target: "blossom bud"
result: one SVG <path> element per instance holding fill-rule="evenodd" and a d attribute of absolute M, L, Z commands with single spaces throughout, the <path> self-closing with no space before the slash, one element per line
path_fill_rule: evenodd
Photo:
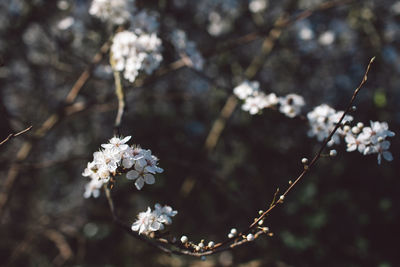
<path fill-rule="evenodd" d="M 362 122 L 358 122 L 357 125 L 358 129 L 359 127 L 360 129 L 364 127 L 364 124 Z"/>
<path fill-rule="evenodd" d="M 208 244 L 209 249 L 210 248 L 213 248 L 215 245 L 216 244 L 212 241 L 211 240 Z"/>
<path fill-rule="evenodd" d="M 237 229 L 236 228 L 232 228 L 230 231 L 231 234 L 233 235 L 237 235 Z"/>
<path fill-rule="evenodd" d="M 279 197 L 280 201 L 283 201 L 285 197 L 286 196 L 282 195 Z"/>
<path fill-rule="evenodd" d="M 343 128 L 344 132 L 349 132 L 351 129 L 349 125 L 345 125 Z"/>
<path fill-rule="evenodd" d="M 247 241 L 253 241 L 255 239 L 253 234 L 248 234 L 246 237 Z"/>
<path fill-rule="evenodd" d="M 301 159 L 302 164 L 308 164 L 308 159 L 306 158 L 302 158 L 302 161 Z"/>
<path fill-rule="evenodd" d="M 228 239 L 229 237 L 230 239 L 234 237 L 235 236 L 231 233 L 229 233 L 228 235 Z"/>
<path fill-rule="evenodd" d="M 259 226 L 263 225 L 264 221 L 262 220 L 261 219 L 258 223 L 258 225 L 261 225 Z"/>
<path fill-rule="evenodd" d="M 258 213 L 260 215 L 264 213 L 264 211 L 263 210 L 259 210 Z"/>
<path fill-rule="evenodd" d="M 360 132 L 360 128 L 356 127 L 352 127 L 352 129 L 351 129 L 353 134 L 359 134 Z"/>
<path fill-rule="evenodd" d="M 182 243 L 187 243 L 188 241 L 188 237 L 183 235 L 180 240 L 181 240 Z"/>
<path fill-rule="evenodd" d="M 334 150 L 330 150 L 329 154 L 331 157 L 335 157 L 337 155 L 337 151 L 333 149 Z"/>

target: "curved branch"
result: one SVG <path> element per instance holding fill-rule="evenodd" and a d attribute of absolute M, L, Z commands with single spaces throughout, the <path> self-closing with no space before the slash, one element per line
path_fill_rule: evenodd
<path fill-rule="evenodd" d="M 279 191 L 277 190 L 274 196 L 274 199 L 269 208 L 256 219 L 250 225 L 247 229 L 241 232 L 233 238 L 229 238 L 217 244 L 212 248 L 206 247 L 202 250 L 196 251 L 195 246 L 180 243 L 174 237 L 170 240 L 163 238 L 152 238 L 140 235 L 137 233 L 131 230 L 130 226 L 121 221 L 116 214 L 115 206 L 113 202 L 110 190 L 107 186 L 104 186 L 109 206 L 114 222 L 128 233 L 135 238 L 144 242 L 168 254 L 185 255 L 197 257 L 201 257 L 211 255 L 237 247 L 252 241 L 258 237 L 265 234 L 272 235 L 269 231 L 268 227 L 260 228 L 256 231 L 254 230 L 260 221 L 266 217 L 274 208 L 283 203 L 283 200 L 290 192 L 311 169 L 321 157 L 323 151 L 327 146 L 328 142 L 340 127 L 346 115 L 351 111 L 354 101 L 362 87 L 366 83 L 368 74 L 375 57 L 373 57 L 370 61 L 367 67 L 362 80 L 359 85 L 355 90 L 344 112 L 334 128 L 323 142 L 320 148 L 312 160 L 309 165 L 305 165 L 303 170 L 293 183 L 290 183 L 290 185 L 279 198 L 275 200 Z M 254 239 L 247 240 L 246 235 L 249 233 L 253 233 Z"/>

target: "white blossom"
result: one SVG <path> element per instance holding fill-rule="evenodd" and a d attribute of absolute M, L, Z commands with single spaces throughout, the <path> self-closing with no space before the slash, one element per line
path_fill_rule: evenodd
<path fill-rule="evenodd" d="M 318 37 L 318 42 L 322 45 L 326 46 L 330 45 L 334 42 L 336 37 L 334 32 L 329 30 L 321 34 L 319 38 Z"/>
<path fill-rule="evenodd" d="M 364 151 L 366 148 L 367 143 L 365 138 L 363 138 L 363 135 L 355 135 L 352 133 L 348 133 L 345 137 L 345 141 L 347 145 L 347 151 L 350 152 L 357 150 L 361 153 L 364 153 Z"/>
<path fill-rule="evenodd" d="M 158 221 L 167 225 L 169 225 L 173 222 L 172 221 L 171 217 L 173 217 L 178 213 L 177 211 L 172 209 L 172 207 L 166 205 L 164 206 L 159 205 L 161 204 L 156 203 L 155 205 L 155 209 L 153 212 L 157 215 Z"/>
<path fill-rule="evenodd" d="M 392 137 L 396 134 L 388 129 L 388 125 L 386 122 L 382 122 L 374 121 L 376 122 L 371 121 L 370 123 L 370 127 L 364 127 L 363 130 L 363 134 L 367 135 L 374 144 L 378 142 L 379 138 L 383 138 L 384 139 L 387 137 Z"/>
<path fill-rule="evenodd" d="M 261 98 L 256 96 L 252 96 L 245 99 L 245 103 L 242 105 L 242 109 L 245 111 L 247 111 L 252 115 L 256 114 L 261 110 L 263 109 L 262 99 Z"/>
<path fill-rule="evenodd" d="M 123 31 L 116 34 L 113 39 L 113 43 L 111 49 L 112 57 L 115 63 L 113 67 L 115 70 L 123 72 L 124 78 L 132 82 L 134 82 L 140 70 L 144 70 L 147 74 L 151 74 L 159 65 L 162 60 L 161 49 L 161 39 L 159 39 L 155 33 L 147 34 L 144 33 L 139 36 L 132 32 L 128 31 Z"/>
<path fill-rule="evenodd" d="M 164 228 L 163 224 L 161 222 L 157 221 L 157 218 L 153 212 L 152 212 L 150 207 L 149 206 L 147 210 L 148 211 L 139 213 L 138 218 L 132 225 L 131 227 L 132 231 L 136 231 L 140 234 L 143 234 L 142 233 L 147 235 L 152 232 L 160 230 L 163 230 Z"/>
<path fill-rule="evenodd" d="M 254 13 L 259 13 L 265 11 L 268 6 L 268 0 L 250 0 L 249 5 L 249 10 Z"/>
<path fill-rule="evenodd" d="M 97 199 L 100 195 L 100 188 L 102 187 L 103 183 L 103 181 L 99 179 L 90 179 L 92 180 L 88 183 L 87 183 L 85 187 L 84 198 L 88 198 L 92 196 Z"/>
<path fill-rule="evenodd" d="M 250 233 L 250 235 L 249 233 L 246 237 L 247 241 L 253 241 L 255 239 L 254 235 Z"/>
<path fill-rule="evenodd" d="M 360 153 L 365 155 L 374 154 L 378 154 L 377 157 L 378 164 L 381 164 L 382 157 L 388 161 L 392 161 L 393 157 L 390 151 L 388 151 L 390 146 L 390 142 L 385 138 L 395 136 L 395 133 L 389 130 L 387 122 L 370 121 L 370 127 L 364 127 L 363 123 L 358 123 L 357 127 L 353 127 L 351 132 L 348 132 L 345 138 L 347 145 L 347 151 L 355 151 L 357 148 Z M 357 131 L 354 129 L 358 129 Z"/>
<path fill-rule="evenodd" d="M 386 140 L 386 141 L 375 143 L 377 144 L 373 144 L 367 147 L 364 152 L 364 155 L 377 153 L 378 154 L 377 157 L 378 164 L 382 164 L 381 163 L 382 155 L 384 159 L 388 161 L 392 161 L 393 159 L 393 157 L 390 151 L 388 151 L 388 150 L 390 146 L 390 142 Z"/>
<path fill-rule="evenodd" d="M 128 136 L 122 139 L 119 137 L 114 136 L 114 137 L 110 139 L 108 144 L 102 144 L 101 146 L 106 149 L 115 149 L 119 151 L 120 152 L 125 151 L 129 146 L 130 145 L 126 144 L 131 138 L 131 136 Z"/>
<path fill-rule="evenodd" d="M 135 10 L 134 0 L 93 0 L 89 10 L 89 13 L 94 16 L 105 22 L 119 25 L 123 24 L 129 20 Z"/>
<path fill-rule="evenodd" d="M 246 80 L 233 89 L 234 93 L 239 99 L 244 100 L 250 96 L 254 95 L 255 92 L 259 90 L 259 82 L 255 81 L 248 81 Z"/>
<path fill-rule="evenodd" d="M 89 162 L 82 174 L 83 176 L 91 178 L 90 187 L 87 185 L 84 197 L 97 194 L 95 190 L 97 183 L 93 181 L 100 181 L 98 184 L 107 183 L 112 176 L 126 172 L 127 179 L 136 180 L 135 185 L 139 191 L 145 184 L 154 184 L 155 180 L 154 174 L 163 172 L 163 169 L 158 166 L 158 158 L 151 154 L 151 150 L 142 149 L 138 146 L 130 146 L 126 143 L 131 139 L 131 136 L 123 137 L 115 137 L 109 139 L 109 143 L 101 145 L 102 149 L 93 153 L 93 161 Z"/>
<path fill-rule="evenodd" d="M 168 225 L 172 223 L 171 217 L 174 217 L 177 213 L 177 211 L 174 211 L 171 207 L 166 205 L 162 207 L 158 202 L 155 206 L 155 210 L 153 212 L 149 206 L 147 210 L 148 211 L 139 213 L 138 218 L 132 225 L 131 230 L 148 235 L 152 232 L 158 231 L 164 229 L 164 224 Z M 181 239 L 183 243 L 187 242 L 187 237 L 183 236 Z"/>
<path fill-rule="evenodd" d="M 141 149 L 134 157 L 136 157 L 135 164 L 133 165 L 134 169 L 129 171 L 126 176 L 128 180 L 136 180 L 135 185 L 138 190 L 142 189 L 145 183 L 148 184 L 154 184 L 155 181 L 154 174 L 163 172 L 163 169 L 157 166 L 158 162 L 158 158 L 151 154 L 151 150 L 145 150 Z"/>
<path fill-rule="evenodd" d="M 338 122 L 343 114 L 343 111 L 337 111 L 326 104 L 322 104 L 316 107 L 306 115 L 310 126 L 310 130 L 308 132 L 308 136 L 311 137 L 316 136 L 318 141 L 322 141 L 329 136 L 329 135 L 335 127 Z M 334 144 L 339 144 L 341 136 L 345 134 L 343 129 L 339 128 L 332 137 L 330 141 L 328 142 L 328 146 L 332 146 Z M 342 122 L 349 122 L 353 120 L 353 117 L 347 114 Z"/>
<path fill-rule="evenodd" d="M 132 167 L 135 163 L 136 161 L 140 160 L 144 157 L 143 150 L 139 147 L 130 147 L 124 152 L 123 156 L 122 165 L 123 167 L 128 169 Z"/>
<path fill-rule="evenodd" d="M 295 94 L 289 94 L 284 97 L 280 97 L 279 100 L 280 108 L 279 106 L 279 111 L 289 117 L 292 118 L 300 114 L 301 110 L 301 109 L 305 104 L 304 98 L 302 96 Z"/>
<path fill-rule="evenodd" d="M 130 171 L 126 174 L 126 178 L 130 180 L 136 180 L 135 183 L 136 188 L 139 190 L 141 190 L 146 182 L 146 184 L 153 184 L 155 183 L 155 179 L 153 175 L 152 174 L 145 171 L 143 167 L 142 167 L 137 163 L 133 166 L 135 166 L 135 169 Z"/>

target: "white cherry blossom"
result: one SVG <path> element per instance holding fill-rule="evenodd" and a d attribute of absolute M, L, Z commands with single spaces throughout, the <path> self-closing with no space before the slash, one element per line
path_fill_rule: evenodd
<path fill-rule="evenodd" d="M 295 94 L 289 94 L 284 97 L 280 97 L 279 100 L 280 108 L 279 106 L 279 111 L 289 117 L 292 118 L 300 114 L 301 110 L 301 109 L 305 104 L 304 98 L 302 96 Z"/>

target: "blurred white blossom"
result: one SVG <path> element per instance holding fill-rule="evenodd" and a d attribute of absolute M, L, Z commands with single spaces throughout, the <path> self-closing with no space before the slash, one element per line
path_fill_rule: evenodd
<path fill-rule="evenodd" d="M 321 45 L 327 46 L 332 44 L 335 40 L 336 37 L 334 32 L 329 30 L 323 33 L 319 36 L 318 41 Z"/>
<path fill-rule="evenodd" d="M 254 13 L 258 13 L 264 11 L 265 11 L 268 6 L 268 0 L 250 0 L 249 5 L 249 10 Z"/>
<path fill-rule="evenodd" d="M 155 33 L 149 34 L 142 34 L 138 36 L 134 33 L 129 31 L 123 31 L 118 33 L 117 33 L 113 39 L 113 43 L 111 49 L 112 56 L 115 62 L 115 70 L 123 72 L 124 78 L 132 82 L 134 82 L 140 70 L 144 70 L 147 74 L 151 74 L 159 65 L 162 60 L 161 49 L 161 39 L 159 39 Z"/>
<path fill-rule="evenodd" d="M 301 109 L 305 104 L 304 98 L 302 96 L 295 94 L 289 94 L 284 97 L 280 97 L 279 100 L 280 107 L 279 108 L 280 112 L 291 118 L 292 118 L 300 114 L 301 110 Z"/>
<path fill-rule="evenodd" d="M 99 18 L 101 20 L 108 23 L 120 25 L 125 23 L 129 21 L 132 15 L 135 10 L 135 5 L 134 7 L 135 1 L 133 0 L 93 0 L 89 10 L 89 13 L 94 16 Z"/>
<path fill-rule="evenodd" d="M 253 81 L 251 82 L 246 80 L 240 84 L 236 87 L 233 89 L 234 93 L 239 99 L 244 100 L 250 96 L 252 96 L 255 92 L 259 90 L 259 82 L 255 81 Z"/>

